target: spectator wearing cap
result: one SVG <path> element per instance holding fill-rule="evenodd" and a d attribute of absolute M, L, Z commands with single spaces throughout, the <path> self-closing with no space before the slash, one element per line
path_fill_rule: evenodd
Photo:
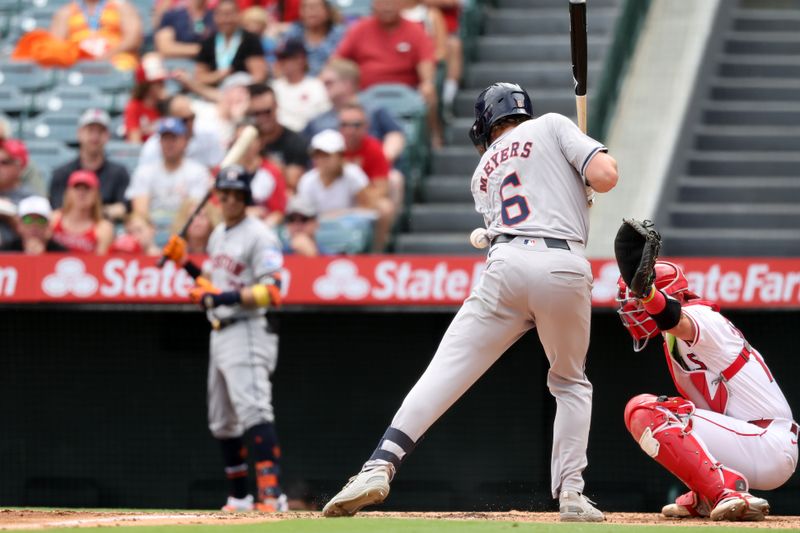
<path fill-rule="evenodd" d="M 308 67 L 306 52 L 303 42 L 300 38 L 290 38 L 281 42 L 276 51 L 277 69 L 281 76 L 272 82 L 272 87 L 280 105 L 278 111 L 278 121 L 286 127 L 296 132 L 301 132 L 312 118 L 330 109 L 331 105 L 323 84 L 318 78 L 307 75 Z"/>
<path fill-rule="evenodd" d="M 0 197 L 6 198 L 16 205 L 24 198 L 31 195 L 31 192 L 22 185 L 22 175 L 28 163 L 28 155 L 26 147 L 22 141 L 11 139 L 4 139 L 0 145 Z"/>
<path fill-rule="evenodd" d="M 394 83 L 407 85 L 418 90 L 428 104 L 428 119 L 434 146 L 440 146 L 442 142 L 440 125 L 438 121 L 437 100 L 435 85 L 435 56 L 434 43 L 419 24 L 405 19 L 401 16 L 402 0 L 373 0 L 371 16 L 364 17 L 349 28 L 334 55 L 355 61 L 360 67 L 362 90 L 377 84 Z"/>
<path fill-rule="evenodd" d="M 310 257 L 314 257 L 325 254 L 324 248 L 321 248 L 317 241 L 317 232 L 319 225 L 316 209 L 307 200 L 296 195 L 288 202 L 285 220 L 284 253 Z"/>
<path fill-rule="evenodd" d="M 335 50 L 345 34 L 345 27 L 341 22 L 341 17 L 330 0 L 302 0 L 300 6 L 300 19 L 292 24 L 286 32 L 286 37 L 301 39 L 305 46 L 307 54 L 309 76 L 318 76 L 326 63 Z"/>
<path fill-rule="evenodd" d="M 167 116 L 181 120 L 184 124 L 188 138 L 188 145 L 186 149 L 186 157 L 204 165 L 209 169 L 215 167 L 223 160 L 225 148 L 220 132 L 214 130 L 212 125 L 199 128 L 199 123 L 196 119 L 196 113 L 191 99 L 187 95 L 178 94 L 167 99 L 164 104 Z M 138 162 L 139 167 L 150 164 L 162 162 L 163 157 L 158 130 L 142 146 Z"/>
<path fill-rule="evenodd" d="M 238 71 L 248 72 L 257 83 L 267 80 L 268 68 L 259 36 L 241 29 L 239 8 L 235 0 L 219 0 L 214 12 L 214 22 L 217 30 L 202 42 L 200 51 L 196 57 L 195 77 L 199 82 L 216 87 L 228 75 Z"/>
<path fill-rule="evenodd" d="M 29 189 L 33 194 L 46 195 L 46 188 L 41 173 L 33 161 L 29 160 L 22 174 L 21 180 L 24 188 Z M 13 135 L 12 132 L 12 127 L 6 116 L 0 113 L 0 145 L 7 139 L 11 140 Z"/>
<path fill-rule="evenodd" d="M 186 152 L 188 141 L 187 128 L 182 120 L 172 117 L 161 120 L 158 131 L 162 155 L 161 161 L 138 166 L 135 170 L 126 196 L 132 203 L 133 212 L 149 217 L 154 223 L 157 229 L 156 244 L 161 247 L 166 243 L 172 222 L 184 202 L 189 201 L 199 202 L 204 196 L 210 185 L 211 175 L 205 166 L 187 157 Z"/>
<path fill-rule="evenodd" d="M 265 84 L 256 84 L 249 87 L 250 95 L 250 101 L 248 115 L 258 130 L 262 155 L 277 165 L 286 180 L 286 184 L 290 191 L 294 191 L 301 176 L 309 166 L 308 143 L 301 135 L 285 127 L 277 120 L 278 110 L 278 104 L 274 91 Z"/>
<path fill-rule="evenodd" d="M 99 192 L 99 181 L 95 173 L 87 170 L 76 170 L 69 177 L 62 207 L 53 217 L 53 240 L 70 251 L 81 253 L 94 253 L 98 255 L 104 255 L 108 250 L 113 240 L 114 232 L 112 224 L 102 217 L 102 204 Z"/>
<path fill-rule="evenodd" d="M 250 183 L 251 194 L 253 205 L 248 207 L 248 213 L 262 219 L 269 226 L 277 226 L 282 222 L 287 203 L 287 196 L 285 180 L 280 170 L 276 165 L 260 154 L 260 147 L 258 143 L 251 143 L 238 162 L 252 177 Z M 246 124 L 242 122 L 237 129 L 237 137 Z"/>
<path fill-rule="evenodd" d="M 200 51 L 200 43 L 211 35 L 215 30 L 213 18 L 213 12 L 209 9 L 207 0 L 188 0 L 183 7 L 169 9 L 163 13 L 154 36 L 154 42 L 156 51 L 166 58 L 195 58 Z"/>
<path fill-rule="evenodd" d="M 390 166 L 383 154 L 381 143 L 376 139 L 368 135 L 367 116 L 364 108 L 354 101 L 342 108 L 339 112 L 340 131 L 345 141 L 346 149 L 344 155 L 346 161 L 357 165 L 363 170 L 370 180 L 368 188 L 369 206 L 377 211 L 378 215 L 374 231 L 373 249 L 378 252 L 383 251 L 387 244 L 390 232 L 401 203 L 395 202 L 393 198 L 401 199 L 403 183 L 402 179 L 390 186 Z"/>
<path fill-rule="evenodd" d="M 126 214 L 125 193 L 130 181 L 129 173 L 124 166 L 108 159 L 105 152 L 105 147 L 110 138 L 110 118 L 105 111 L 98 109 L 87 109 L 79 119 L 77 136 L 79 143 L 79 153 L 77 158 L 55 169 L 52 174 L 49 192 L 50 201 L 54 209 L 61 208 L 69 177 L 75 170 L 86 170 L 94 172 L 99 179 L 103 210 L 106 217 L 115 220 L 122 220 Z"/>
<path fill-rule="evenodd" d="M 128 142 L 141 144 L 154 132 L 160 116 L 158 105 L 166 96 L 166 90 L 165 81 L 168 77 L 168 73 L 159 55 L 155 53 L 148 53 L 143 56 L 141 61 L 135 72 L 135 84 L 132 90 L 131 97 L 126 106 L 124 112 L 125 137 Z"/>
<path fill-rule="evenodd" d="M 41 196 L 29 196 L 21 201 L 16 211 L 15 223 L 16 231 L 15 237 L 7 241 L 0 241 L 0 252 L 23 252 L 29 255 L 39 255 L 45 252 L 64 252 L 68 250 L 52 239 L 52 230 L 51 226 L 52 210 L 49 201 Z"/>
<path fill-rule="evenodd" d="M 358 207 L 369 208 L 368 177 L 357 165 L 346 162 L 344 158 L 345 142 L 341 134 L 334 130 L 325 130 L 312 138 L 310 147 L 314 168 L 302 176 L 297 188 L 297 195 L 314 208 L 319 216 L 334 216 Z"/>
<path fill-rule="evenodd" d="M 119 0 L 73 0 L 57 10 L 52 19 L 50 32 L 54 37 L 78 44 L 82 53 L 96 60 L 110 60 L 119 70 L 131 70 L 136 67 L 138 51 L 142 44 L 144 36 L 142 24 L 138 12 L 132 3 Z"/>
<path fill-rule="evenodd" d="M 304 136 L 309 139 L 321 131 L 328 129 L 339 129 L 339 123 L 338 112 L 346 105 L 358 99 L 360 72 L 358 65 L 354 62 L 346 59 L 334 58 L 325 67 L 320 74 L 319 78 L 325 87 L 333 108 L 311 120 L 303 132 Z M 385 107 L 365 107 L 368 117 L 368 133 L 381 141 L 384 155 L 393 166 L 402 154 L 405 147 L 405 135 L 401 125 Z"/>

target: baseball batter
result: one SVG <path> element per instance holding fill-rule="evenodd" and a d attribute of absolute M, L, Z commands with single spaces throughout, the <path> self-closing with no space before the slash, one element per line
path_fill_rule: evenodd
<path fill-rule="evenodd" d="M 667 365 L 680 396 L 671 397 L 642 394 L 631 399 L 625 409 L 625 424 L 643 450 L 687 485 L 690 491 L 662 509 L 664 516 L 678 518 L 704 516 L 717 520 L 762 520 L 770 509 L 768 502 L 749 493 L 749 488 L 771 490 L 784 484 L 795 470 L 798 458 L 798 428 L 786 399 L 762 356 L 730 321 L 719 313 L 719 307 L 691 292 L 682 270 L 673 263 L 660 261 L 655 264 L 655 283 L 643 298 L 634 298 L 622 277 L 619 282 L 619 313 L 626 328 L 634 339 L 634 350 L 641 351 L 649 339 L 662 334 Z"/>
<path fill-rule="evenodd" d="M 586 136 L 566 117 L 550 113 L 534 120 L 530 97 L 519 85 L 496 82 L 477 97 L 471 137 L 482 158 L 472 178 L 471 187 L 477 210 L 484 216 L 490 247 L 485 272 L 449 327 L 427 369 L 409 393 L 367 463 L 323 509 L 325 517 L 353 515 L 364 506 L 382 502 L 389 493 L 389 484 L 400 464 L 431 425 L 525 332 L 536 326 L 550 364 L 547 382 L 557 403 L 551 468 L 553 496 L 560 498 L 560 517 L 566 521 L 602 521 L 604 517 L 582 494 L 593 389 L 583 370 L 589 341 L 592 274 L 584 253 L 588 230 L 588 210 L 583 186 L 588 183 L 599 192 L 608 192 L 617 182 L 616 164 L 600 143 Z"/>
<path fill-rule="evenodd" d="M 205 308 L 212 326 L 207 389 L 209 427 L 212 434 L 220 442 L 224 459 L 226 476 L 230 483 L 230 494 L 223 511 L 282 511 L 288 508 L 278 482 L 280 450 L 275 429 L 270 377 L 277 365 L 278 336 L 269 330 L 265 314 L 267 308 L 280 304 L 280 270 L 283 264 L 280 242 L 274 232 L 258 219 L 247 216 L 245 210 L 250 201 L 249 177 L 241 166 L 231 166 L 221 170 L 214 183 L 224 220 L 212 231 L 208 246 L 210 270 L 202 276 L 198 267 L 186 259 L 185 241 L 174 235 L 164 249 L 164 255 L 180 264 L 196 278 L 196 285 L 191 291 L 191 299 Z M 248 468 L 246 458 L 246 441 L 250 444 L 256 470 L 257 500 L 248 491 Z"/>

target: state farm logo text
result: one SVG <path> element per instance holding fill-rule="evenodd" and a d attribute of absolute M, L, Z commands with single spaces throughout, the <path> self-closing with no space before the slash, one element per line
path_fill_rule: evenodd
<path fill-rule="evenodd" d="M 751 302 L 776 303 L 785 303 L 800 302 L 800 271 L 789 271 L 785 272 L 771 271 L 767 263 L 751 263 L 744 273 L 733 270 L 723 273 L 719 264 L 714 264 L 706 271 L 687 271 L 686 275 L 691 289 L 696 292 L 704 298 L 722 303 Z"/>
<path fill-rule="evenodd" d="M 461 268 L 450 268 L 445 260 L 430 267 L 415 267 L 411 261 L 393 260 L 380 261 L 374 268 L 371 276 L 366 272 L 360 272 L 356 263 L 347 259 L 337 259 L 328 264 L 325 274 L 314 281 L 313 290 L 315 295 L 324 300 L 334 300 L 340 298 L 355 300 L 373 299 L 383 301 L 421 301 L 462 302 L 469 294 L 473 286 L 477 283 L 484 268 L 484 262 L 477 262 L 472 270 Z"/>

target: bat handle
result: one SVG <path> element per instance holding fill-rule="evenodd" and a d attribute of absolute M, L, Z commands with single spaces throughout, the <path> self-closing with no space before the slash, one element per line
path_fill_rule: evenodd
<path fill-rule="evenodd" d="M 156 265 L 158 268 L 162 268 L 166 262 L 168 258 L 166 256 L 162 255 L 158 260 L 156 264 Z"/>

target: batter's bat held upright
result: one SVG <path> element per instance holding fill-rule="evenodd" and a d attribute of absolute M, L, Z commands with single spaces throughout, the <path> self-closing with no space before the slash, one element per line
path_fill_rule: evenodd
<path fill-rule="evenodd" d="M 258 137 L 258 130 L 252 125 L 248 125 L 243 129 L 238 137 L 226 154 L 220 164 L 220 168 L 224 168 L 231 165 L 238 163 L 248 148 Z M 189 216 L 184 224 L 181 228 L 178 234 L 181 238 L 185 238 L 189 227 L 194 219 L 203 208 L 210 198 L 213 193 L 213 187 L 211 187 Z M 161 256 L 156 264 L 160 269 L 167 260 L 166 256 Z"/>
<path fill-rule="evenodd" d="M 588 56 L 586 0 L 569 0 L 571 54 L 578 127 L 583 133 L 587 133 L 587 94 L 588 72 Z M 595 192 L 588 184 L 585 188 L 588 206 L 592 206 L 595 198 Z"/>
<path fill-rule="evenodd" d="M 571 54 L 578 123 L 579 128 L 585 133 L 587 132 L 587 108 L 586 103 L 588 68 L 588 63 L 586 9 L 586 0 L 570 0 L 569 6 L 570 20 Z"/>

